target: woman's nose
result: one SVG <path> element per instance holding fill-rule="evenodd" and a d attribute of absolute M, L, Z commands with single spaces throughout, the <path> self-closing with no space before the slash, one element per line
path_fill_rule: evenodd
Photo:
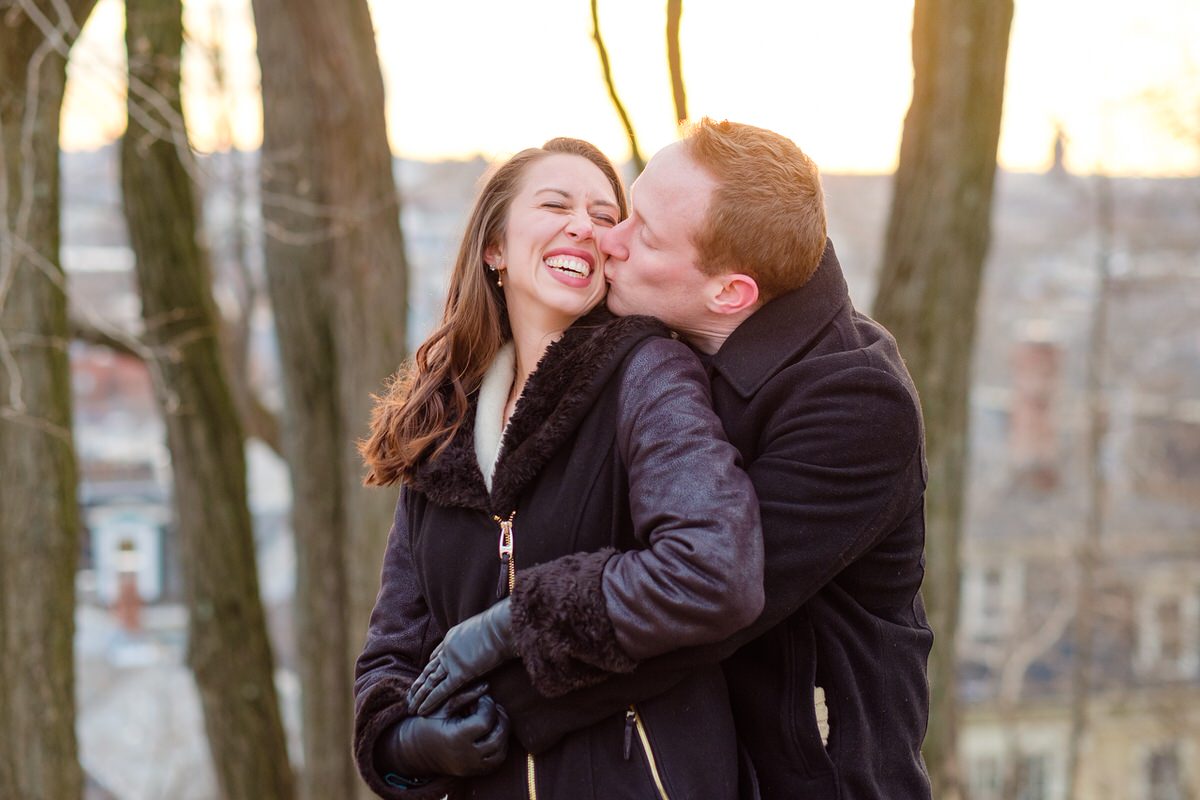
<path fill-rule="evenodd" d="M 566 229 L 567 234 L 573 238 L 582 240 L 591 239 L 594 235 L 594 223 L 589 214 L 585 211 L 571 214 L 567 222 Z"/>

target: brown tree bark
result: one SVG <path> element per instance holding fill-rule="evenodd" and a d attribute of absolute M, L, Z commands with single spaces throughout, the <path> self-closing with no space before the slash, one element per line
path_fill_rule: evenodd
<path fill-rule="evenodd" d="M 179 95 L 179 67 L 183 33 L 180 0 L 127 0 L 126 13 L 130 79 L 129 124 L 121 145 L 122 190 L 146 328 L 145 341 L 155 355 L 150 368 L 157 373 L 156 392 L 165 419 L 174 479 L 173 493 L 189 614 L 189 661 L 199 689 L 208 739 L 222 796 L 228 800 L 281 800 L 293 797 L 293 781 L 273 677 L 273 663 L 258 586 L 252 526 L 247 501 L 242 431 L 227 382 L 218 339 L 219 322 L 211 294 L 209 267 L 196 239 L 196 210 L 185 160 L 189 158 Z"/>
<path fill-rule="evenodd" d="M 324 211 L 325 198 L 315 154 L 319 149 L 310 101 L 309 63 L 296 43 L 299 34 L 282 0 L 254 0 L 263 96 L 263 143 L 261 153 L 261 200 L 265 231 L 265 263 L 277 334 L 284 394 L 283 440 L 293 484 L 292 524 L 297 555 L 296 590 L 294 600 L 303 725 L 304 779 L 300 782 L 305 797 L 352 797 L 356 780 L 347 743 L 351 741 L 351 683 L 349 617 L 343 532 L 341 444 L 330 302 L 332 257 L 331 224 Z"/>
<path fill-rule="evenodd" d="M 27 1 L 0 3 L 0 206 L 4 206 L 0 236 L 0 646 L 0 796 L 33 800 L 69 800 L 82 796 L 83 777 L 76 753 L 73 651 L 75 593 L 74 585 L 80 530 L 72 433 L 65 280 L 60 261 L 58 136 L 67 54 L 96 0 L 71 0 L 59 3 Z"/>
<path fill-rule="evenodd" d="M 667 23 L 666 32 L 669 69 L 672 87 L 672 92 L 677 124 L 682 125 L 687 121 L 688 117 L 685 87 L 682 71 L 680 42 L 679 38 L 682 12 L 682 0 L 667 0 Z"/>
<path fill-rule="evenodd" d="M 371 399 L 405 356 L 407 268 L 383 110 L 383 87 L 368 8 L 361 0 L 335 7 L 312 1 L 254 0 L 264 101 L 264 139 L 262 159 L 263 216 L 267 233 L 266 263 L 283 367 L 285 402 L 285 446 L 293 477 L 293 522 L 297 551 L 297 631 L 303 699 L 305 777 L 301 787 L 310 799 L 367 795 L 350 760 L 352 663 L 361 646 L 377 588 L 384 542 L 390 525 L 395 491 L 363 488 L 355 440 L 365 435 Z"/>
<path fill-rule="evenodd" d="M 931 693 L 930 723 L 924 750 L 936 796 L 950 800 L 960 796 L 956 751 L 957 715 L 955 654 L 960 578 L 959 550 L 967 460 L 968 392 L 978 296 L 990 232 L 990 218 L 1009 35 L 1013 11 L 1013 0 L 916 0 L 913 31 L 914 92 L 905 122 L 874 314 L 896 336 L 920 393 L 926 424 L 929 482 L 927 494 L 927 571 L 923 594 L 936 638 L 930 665 Z"/>

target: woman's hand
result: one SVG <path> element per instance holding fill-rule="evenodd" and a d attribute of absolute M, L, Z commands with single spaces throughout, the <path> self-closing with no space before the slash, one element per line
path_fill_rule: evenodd
<path fill-rule="evenodd" d="M 506 598 L 487 610 L 468 619 L 451 628 L 432 654 L 429 662 L 410 689 L 408 696 L 409 707 L 417 714 L 425 715 L 437 708 L 460 688 L 475 680 L 516 655 L 512 642 L 512 624 L 510 599 Z"/>
<path fill-rule="evenodd" d="M 410 778 L 480 775 L 492 771 L 503 762 L 507 752 L 508 718 L 503 709 L 486 694 L 486 685 L 478 684 L 455 696 L 432 716 L 410 716 L 400 722 L 379 739 L 374 754 L 376 769 L 382 773 L 396 772 Z"/>

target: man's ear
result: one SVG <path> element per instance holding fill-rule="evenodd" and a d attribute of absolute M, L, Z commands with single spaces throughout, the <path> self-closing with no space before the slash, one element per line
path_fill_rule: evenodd
<path fill-rule="evenodd" d="M 727 315 L 740 313 L 754 308 L 759 299 L 759 289 L 755 280 L 748 275 L 737 273 L 728 273 L 713 278 L 715 285 L 707 303 L 708 310 L 716 314 Z"/>

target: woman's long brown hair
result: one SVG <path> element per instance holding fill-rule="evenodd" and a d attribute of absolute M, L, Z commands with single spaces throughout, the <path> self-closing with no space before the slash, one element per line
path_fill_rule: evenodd
<path fill-rule="evenodd" d="M 367 466 L 366 485 L 389 485 L 413 477 L 420 463 L 441 453 L 457 433 L 469 408 L 468 396 L 476 391 L 500 347 L 511 335 L 503 292 L 490 275 L 484 259 L 485 249 L 502 241 L 509 208 L 528 166 L 551 154 L 572 154 L 588 159 L 604 173 L 616 194 L 621 220 L 628 214 L 622 182 L 611 162 L 594 146 L 579 139 L 555 138 L 538 148 L 525 149 L 504 163 L 488 179 L 474 205 L 452 274 L 441 324 L 418 349 L 413 360 L 393 376 L 382 396 L 376 396 L 369 437 L 358 444 Z"/>

